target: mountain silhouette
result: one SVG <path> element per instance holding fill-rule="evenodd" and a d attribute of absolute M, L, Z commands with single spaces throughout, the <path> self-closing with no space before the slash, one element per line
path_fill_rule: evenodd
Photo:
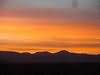
<path fill-rule="evenodd" d="M 13 52 L 7 51 L 0 51 L 0 63 L 54 63 L 58 62 L 59 63 L 60 62 L 65 63 L 70 62 L 74 63 L 72 62 L 100 62 L 100 55 L 95 55 L 81 54 L 71 53 L 65 50 L 63 50 L 56 53 L 44 52 L 37 52 L 33 54 L 27 53 L 28 52 L 22 53 Z"/>

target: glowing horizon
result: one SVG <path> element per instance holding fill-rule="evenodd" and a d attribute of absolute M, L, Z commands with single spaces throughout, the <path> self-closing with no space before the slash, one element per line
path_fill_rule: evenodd
<path fill-rule="evenodd" d="M 73 22 L 72 19 L 67 20 L 69 21 L 63 22 L 60 19 L 59 22 L 54 21 L 53 23 L 52 19 L 54 18 L 49 19 L 41 18 L 33 18 L 31 17 L 27 18 L 16 17 L 16 14 L 15 17 L 11 16 L 5 17 L 0 17 L 0 51 L 9 51 L 24 52 L 28 52 L 32 53 L 40 51 L 42 51 L 57 52 L 61 50 L 68 50 L 70 52 L 82 53 L 95 54 L 100 54 L 100 34 L 100 29 L 99 31 L 100 26 L 99 26 L 98 22 L 93 22 L 87 21 L 87 23 L 85 23 L 81 21 L 77 22 Z"/>

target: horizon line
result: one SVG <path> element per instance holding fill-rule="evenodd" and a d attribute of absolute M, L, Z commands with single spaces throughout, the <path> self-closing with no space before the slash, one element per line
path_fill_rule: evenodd
<path fill-rule="evenodd" d="M 56 54 L 60 52 L 67 52 L 72 54 L 85 55 L 89 55 L 96 56 L 100 55 L 100 54 L 94 54 L 82 53 L 73 52 L 66 50 L 59 50 L 61 51 L 53 52 L 47 51 L 43 51 L 31 52 L 26 52 L 28 51 L 23 52 L 13 51 L 0 51 L 0 53 L 3 52 L 11 52 L 21 54 L 27 53 L 32 55 L 33 53 L 33 55 L 37 53 L 45 53 Z"/>

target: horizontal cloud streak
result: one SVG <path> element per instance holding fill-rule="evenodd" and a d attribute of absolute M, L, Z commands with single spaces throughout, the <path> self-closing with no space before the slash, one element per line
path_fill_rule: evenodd
<path fill-rule="evenodd" d="M 60 23 L 61 22 L 62 23 L 71 22 L 75 23 L 73 22 L 80 23 L 92 23 L 90 22 L 97 24 L 99 23 L 100 15 L 100 13 L 95 9 L 85 10 L 75 9 L 77 10 L 69 9 L 65 8 L 67 9 L 61 9 L 57 8 L 59 9 L 55 8 L 54 9 L 52 8 L 50 9 L 46 8 L 38 9 L 40 8 L 36 8 L 34 9 L 26 9 L 22 10 L 24 9 L 15 11 L 14 10 L 12 11 L 5 11 L 1 12 L 1 17 L 13 17 L 18 18 L 16 17 L 22 18 L 26 18 L 37 19 L 41 19 L 39 20 L 43 19 L 49 21 L 51 21 L 52 24 L 52 22 L 56 23 L 54 22 L 58 23 L 56 22 Z"/>
<path fill-rule="evenodd" d="M 0 42 L 0 45 L 3 45 L 6 46 L 6 45 L 10 45 L 11 46 L 15 45 L 15 46 L 23 46 L 23 47 L 26 46 L 26 47 L 34 48 L 34 47 L 48 47 L 48 48 L 68 48 L 68 47 L 73 48 L 73 47 L 75 48 L 75 47 L 83 47 L 86 48 L 87 47 L 87 48 L 100 48 L 100 39 L 97 40 L 93 39 L 95 42 L 94 42 L 91 40 L 91 41 L 84 40 L 84 39 L 80 41 L 79 39 L 78 40 L 75 40 L 74 39 L 69 41 L 62 41 L 60 40 L 58 41 L 57 39 L 56 41 L 53 41 L 52 40 L 51 41 L 49 40 L 49 41 L 41 41 L 39 42 L 39 41 L 35 42 L 34 41 L 33 42 L 24 42 L 24 41 L 21 41 L 21 42 L 11 42 L 11 41 L 8 41 L 8 42 L 5 41 L 5 42 Z M 68 39 L 67 39 L 68 40 Z M 84 41 L 83 40 L 84 40 Z M 82 42 L 83 41 L 83 42 Z M 84 42 L 85 41 L 85 42 Z M 24 42 L 24 43 L 23 42 Z"/>

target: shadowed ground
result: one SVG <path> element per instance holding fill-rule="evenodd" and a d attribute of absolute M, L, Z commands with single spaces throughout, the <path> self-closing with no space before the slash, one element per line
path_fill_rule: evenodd
<path fill-rule="evenodd" d="M 100 55 L 95 55 L 81 54 L 71 53 L 64 50 L 61 51 L 57 53 L 42 52 L 37 52 L 33 54 L 27 53 L 23 53 L 9 52 L 10 51 L 7 52 L 3 51 L 5 52 L 1 51 L 0 54 L 0 60 L 1 62 L 0 63 L 7 63 L 5 64 L 12 63 L 67 63 L 82 62 L 92 62 L 90 63 L 95 62 L 100 62 Z"/>

